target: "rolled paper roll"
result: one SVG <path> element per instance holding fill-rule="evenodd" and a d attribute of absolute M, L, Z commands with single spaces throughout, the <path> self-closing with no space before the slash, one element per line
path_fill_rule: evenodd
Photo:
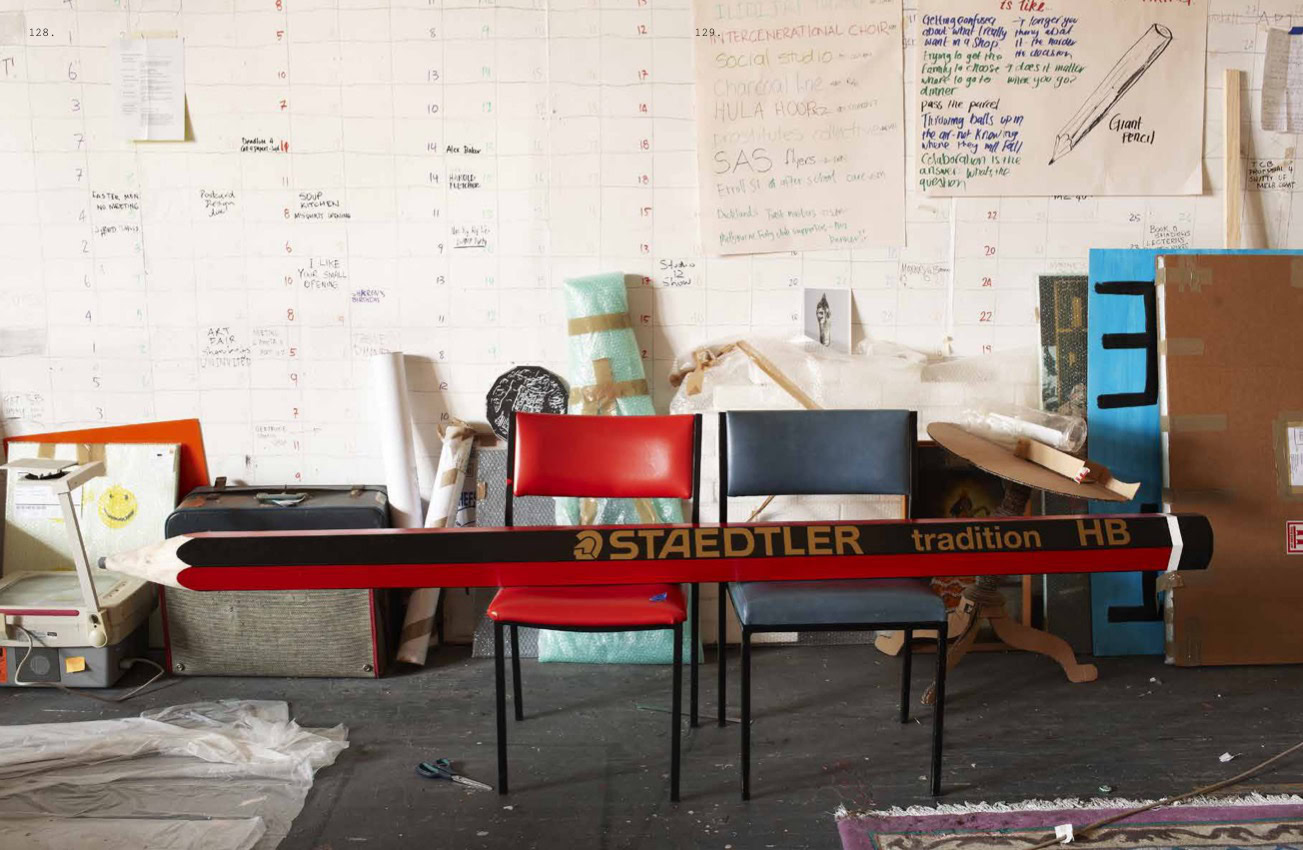
<path fill-rule="evenodd" d="M 421 528 L 421 506 L 409 400 L 403 354 L 398 351 L 371 356 L 372 391 L 375 409 L 374 418 L 383 461 L 391 521 L 395 528 Z"/>
<path fill-rule="evenodd" d="M 454 527 L 467 472 L 475 433 L 472 428 L 459 420 L 455 420 L 441 432 L 443 442 L 433 490 L 424 524 L 426 528 Z M 429 647 L 433 641 L 435 615 L 441 592 L 440 588 L 420 588 L 413 591 L 409 598 L 396 656 L 399 661 L 420 665 L 425 663 Z"/>

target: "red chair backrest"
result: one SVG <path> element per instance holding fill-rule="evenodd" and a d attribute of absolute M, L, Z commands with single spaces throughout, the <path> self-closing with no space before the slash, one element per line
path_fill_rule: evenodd
<path fill-rule="evenodd" d="M 526 413 L 514 414 L 511 436 L 513 456 L 512 491 L 515 496 L 562 496 L 604 498 L 694 498 L 699 448 L 699 417 L 692 415 L 654 416 L 597 416 Z"/>

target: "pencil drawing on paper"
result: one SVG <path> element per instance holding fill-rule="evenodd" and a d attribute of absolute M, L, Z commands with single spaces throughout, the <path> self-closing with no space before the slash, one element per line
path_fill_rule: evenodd
<path fill-rule="evenodd" d="M 1061 159 L 1078 145 L 1108 114 L 1140 79 L 1172 42 L 1172 31 L 1162 24 L 1153 24 L 1145 32 L 1118 60 L 1103 80 L 1056 135 L 1050 165 Z"/>

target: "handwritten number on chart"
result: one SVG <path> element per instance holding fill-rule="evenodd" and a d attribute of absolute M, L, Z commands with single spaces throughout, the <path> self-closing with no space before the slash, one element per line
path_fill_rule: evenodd
<path fill-rule="evenodd" d="M 993 311 L 980 311 L 979 316 L 979 322 L 984 323 L 989 323 L 992 321 Z"/>

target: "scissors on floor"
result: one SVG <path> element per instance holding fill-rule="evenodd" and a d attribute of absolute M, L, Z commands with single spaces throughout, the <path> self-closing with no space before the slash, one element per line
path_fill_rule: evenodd
<path fill-rule="evenodd" d="M 472 789 L 489 791 L 493 789 L 488 785 L 459 774 L 452 769 L 452 761 L 447 758 L 440 758 L 432 762 L 422 762 L 417 767 L 417 772 L 423 777 L 433 779 L 445 779 Z"/>

